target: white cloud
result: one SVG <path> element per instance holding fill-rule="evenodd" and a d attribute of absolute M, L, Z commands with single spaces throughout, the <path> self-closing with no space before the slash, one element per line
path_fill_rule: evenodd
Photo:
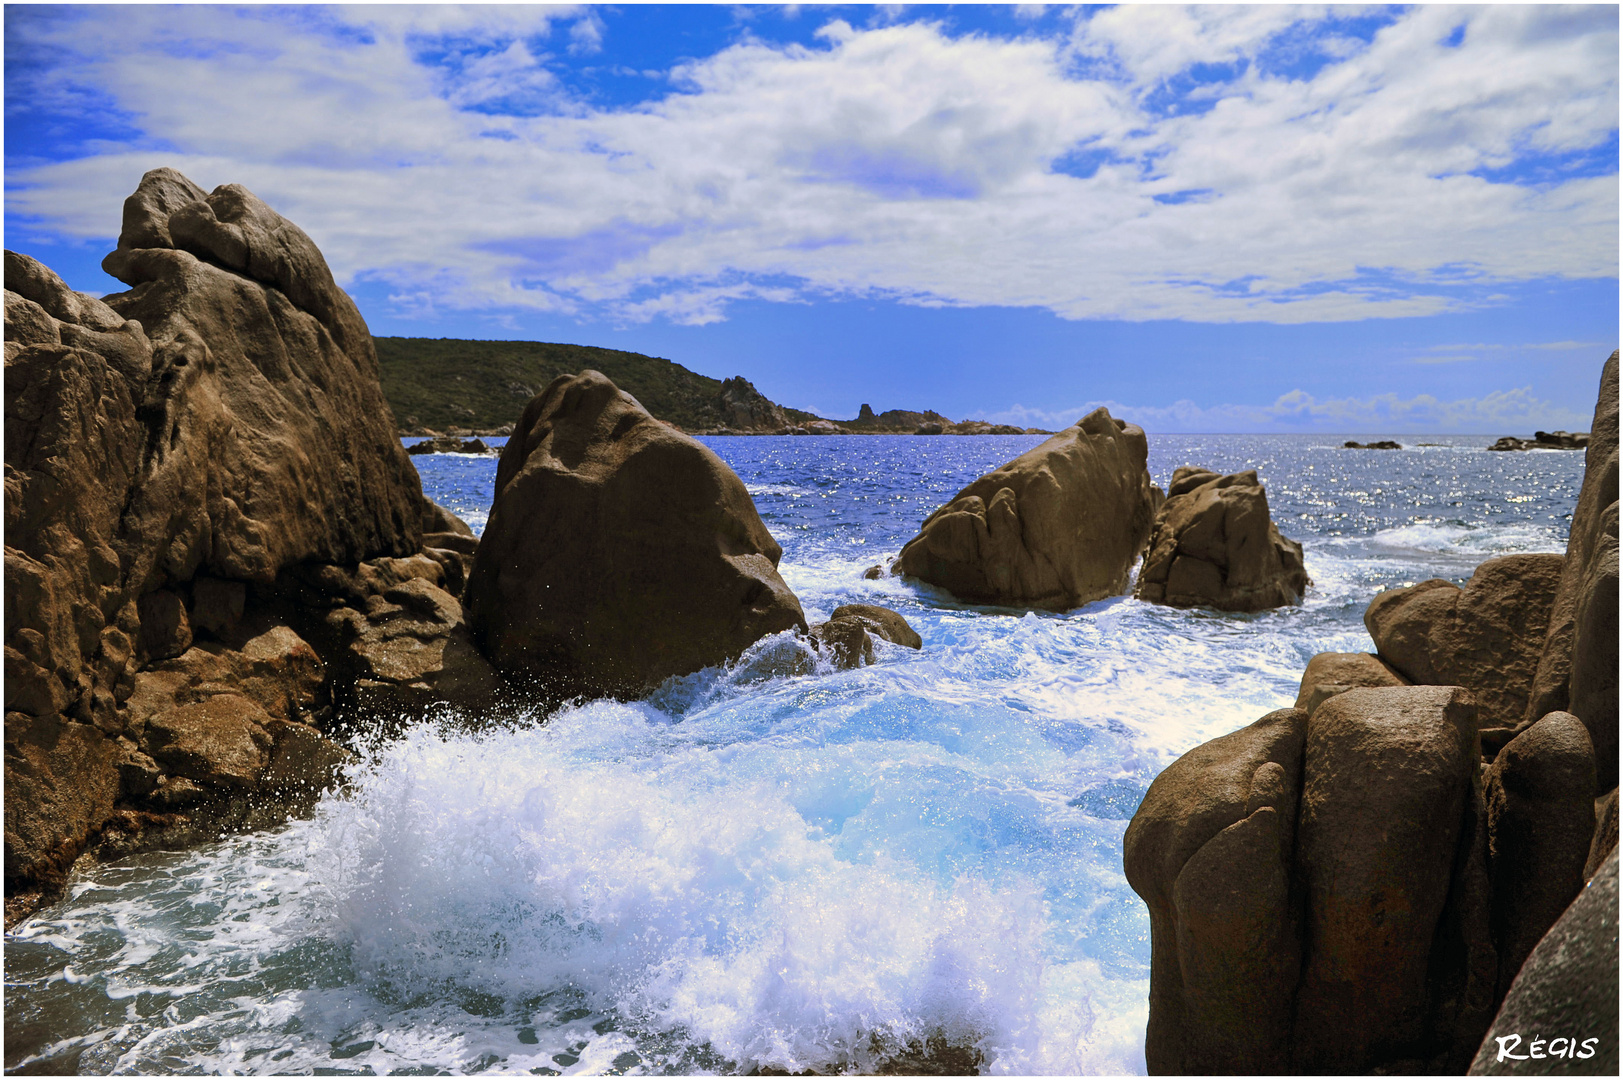
<path fill-rule="evenodd" d="M 1443 401 L 1427 393 L 1404 399 L 1393 393 L 1370 396 L 1320 399 L 1299 389 L 1282 395 L 1269 405 L 1225 404 L 1202 406 L 1186 398 L 1165 406 L 1130 405 L 1114 401 L 1091 401 L 1074 408 L 1057 410 L 1019 406 L 983 418 L 993 422 L 1060 429 L 1101 405 L 1107 407 L 1112 415 L 1140 425 L 1148 432 L 1174 433 L 1251 432 L 1400 433 L 1449 432 L 1495 434 L 1549 430 L 1588 430 L 1591 415 L 1534 397 L 1530 386 L 1471 398 Z"/>
<path fill-rule="evenodd" d="M 735 298 L 872 294 L 922 304 L 1040 306 L 1065 317 L 1290 322 L 1424 315 L 1489 303 L 1495 282 L 1617 275 L 1617 175 L 1524 186 L 1468 173 L 1600 145 L 1617 126 L 1616 9 L 1415 8 L 1363 42 L 1322 23 L 1326 9 L 1121 7 L 1081 19 L 1065 37 L 950 37 L 931 23 L 907 22 L 866 30 L 830 21 L 815 48 L 770 46 L 752 38 L 670 73 L 679 92 L 632 108 L 598 108 L 569 94 L 547 49 L 614 49 L 595 13 L 570 9 L 357 7 L 308 13 L 200 6 L 107 8 L 25 31 L 65 61 L 38 89 L 61 96 L 88 82 L 132 115 L 144 136 L 73 161 L 11 171 L 11 205 L 80 238 L 114 236 L 121 202 L 146 168 L 173 164 L 205 186 L 241 181 L 313 234 L 343 282 L 368 274 L 441 306 L 606 311 L 617 319 L 715 320 Z M 1200 90 L 1204 110 L 1164 116 L 1152 102 L 1166 80 L 1195 64 L 1238 63 L 1244 71 Z M 1330 58 L 1311 78 L 1269 75 L 1258 56 L 1317 27 L 1312 47 Z M 1078 147 L 1106 158 L 1087 179 L 1055 170 Z M 1078 59 L 1106 62 L 1104 75 L 1077 74 Z M 1442 44 L 1457 25 L 1466 29 L 1458 47 Z"/>

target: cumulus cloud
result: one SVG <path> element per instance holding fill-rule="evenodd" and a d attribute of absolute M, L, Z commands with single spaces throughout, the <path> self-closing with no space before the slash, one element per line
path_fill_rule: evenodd
<path fill-rule="evenodd" d="M 1140 425 L 1148 432 L 1177 433 L 1248 432 L 1404 433 L 1458 432 L 1491 434 L 1542 429 L 1587 430 L 1591 415 L 1534 397 L 1530 386 L 1445 402 L 1427 393 L 1405 398 L 1389 393 L 1362 398 L 1349 397 L 1320 399 L 1302 390 L 1293 390 L 1267 405 L 1225 404 L 1203 406 L 1185 398 L 1167 406 L 1141 406 L 1112 401 L 1092 401 L 1070 409 L 1055 410 L 1017 406 L 984 418 L 994 422 L 1059 429 L 1071 424 L 1091 410 L 1105 405 L 1112 415 Z"/>
<path fill-rule="evenodd" d="M 591 10 L 510 7 L 293 9 L 129 6 L 7 20 L 14 46 L 62 59 L 31 75 L 28 90 L 61 102 L 101 94 L 131 119 L 129 138 L 103 140 L 75 159 L 7 170 L 12 210 L 74 237 L 112 238 L 121 201 L 148 167 L 173 164 L 204 185 L 241 181 L 310 231 L 346 283 L 368 277 L 447 307 L 594 312 L 625 320 L 714 321 L 738 298 L 883 297 L 919 304 L 1037 306 L 1067 318 L 1296 322 L 1424 315 L 1491 304 L 1496 284 L 1548 277 L 1616 276 L 1618 177 L 1568 166 L 1616 136 L 1616 9 L 1421 7 L 1378 17 L 1374 35 L 1351 33 L 1342 8 L 1121 7 L 1078 18 L 1061 33 L 958 34 L 903 16 L 864 30 L 829 20 L 811 46 L 771 44 L 752 37 L 668 71 L 663 96 L 612 108 L 572 92 L 560 74 L 570 52 L 614 60 L 614 38 Z M 1517 168 L 1541 162 L 1538 182 L 1518 182 Z"/>

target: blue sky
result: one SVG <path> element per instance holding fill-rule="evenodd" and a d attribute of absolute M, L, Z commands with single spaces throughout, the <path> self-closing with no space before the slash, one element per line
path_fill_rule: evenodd
<path fill-rule="evenodd" d="M 98 265 L 116 239 L 122 201 L 148 168 L 174 166 L 205 187 L 242 182 L 315 238 L 376 334 L 574 341 L 655 353 L 716 377 L 744 374 L 774 400 L 844 418 L 862 403 L 1057 427 L 1099 402 L 1155 431 L 1519 432 L 1588 426 L 1600 364 L 1618 340 L 1618 7 L 895 7 L 6 6 L 6 246 L 35 255 L 86 292 L 120 290 Z"/>

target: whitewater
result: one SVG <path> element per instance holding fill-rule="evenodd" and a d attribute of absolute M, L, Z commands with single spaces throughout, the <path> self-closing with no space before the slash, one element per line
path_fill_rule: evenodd
<path fill-rule="evenodd" d="M 926 516 L 970 480 L 1041 441 L 1039 437 L 766 437 L 704 439 L 741 476 L 784 553 L 780 570 L 814 623 L 845 602 L 878 603 L 901 612 L 925 641 L 919 652 L 880 642 L 873 666 L 785 677 L 789 637 L 764 640 L 733 665 L 670 681 L 645 702 L 583 702 L 549 717 L 519 712 L 476 734 L 446 716 L 365 747 L 344 791 L 324 797 L 311 819 L 181 853 L 152 853 L 93 868 L 5 939 L 5 1068 L 12 1073 L 707 1073 L 974 1069 L 991 1074 L 1142 1073 L 1149 967 L 1148 913 L 1122 877 L 1121 836 L 1151 780 L 1183 751 L 1294 702 L 1302 668 L 1315 652 L 1371 650 L 1361 613 L 1376 591 L 1439 576 L 1462 583 L 1482 560 L 1506 553 L 1563 551 L 1584 468 L 1581 452 L 1487 453 L 1484 437 L 1401 437 L 1405 451 L 1344 451 L 1341 436 L 1150 436 L 1150 473 L 1163 487 L 1180 464 L 1260 472 L 1280 531 L 1303 544 L 1312 585 L 1303 605 L 1252 615 L 1153 607 L 1122 596 L 1058 615 L 967 605 L 924 585 L 862 572 L 893 557 Z M 416 457 L 427 494 L 482 529 L 490 505 L 494 458 Z"/>

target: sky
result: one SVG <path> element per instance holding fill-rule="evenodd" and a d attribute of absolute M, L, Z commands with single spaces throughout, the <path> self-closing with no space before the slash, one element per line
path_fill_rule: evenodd
<path fill-rule="evenodd" d="M 717 378 L 742 374 L 773 400 L 839 419 L 867 404 L 1055 428 L 1101 403 L 1152 432 L 1520 433 L 1588 429 L 1602 361 L 1619 344 L 1618 10 L 1616 6 L 1225 7 L 895 6 L 7 6 L 5 10 L 5 240 L 95 295 L 123 289 L 98 266 L 117 239 L 122 202 L 149 168 L 172 166 L 205 188 L 241 182 L 314 238 L 376 335 L 571 341 L 660 355 Z"/>

